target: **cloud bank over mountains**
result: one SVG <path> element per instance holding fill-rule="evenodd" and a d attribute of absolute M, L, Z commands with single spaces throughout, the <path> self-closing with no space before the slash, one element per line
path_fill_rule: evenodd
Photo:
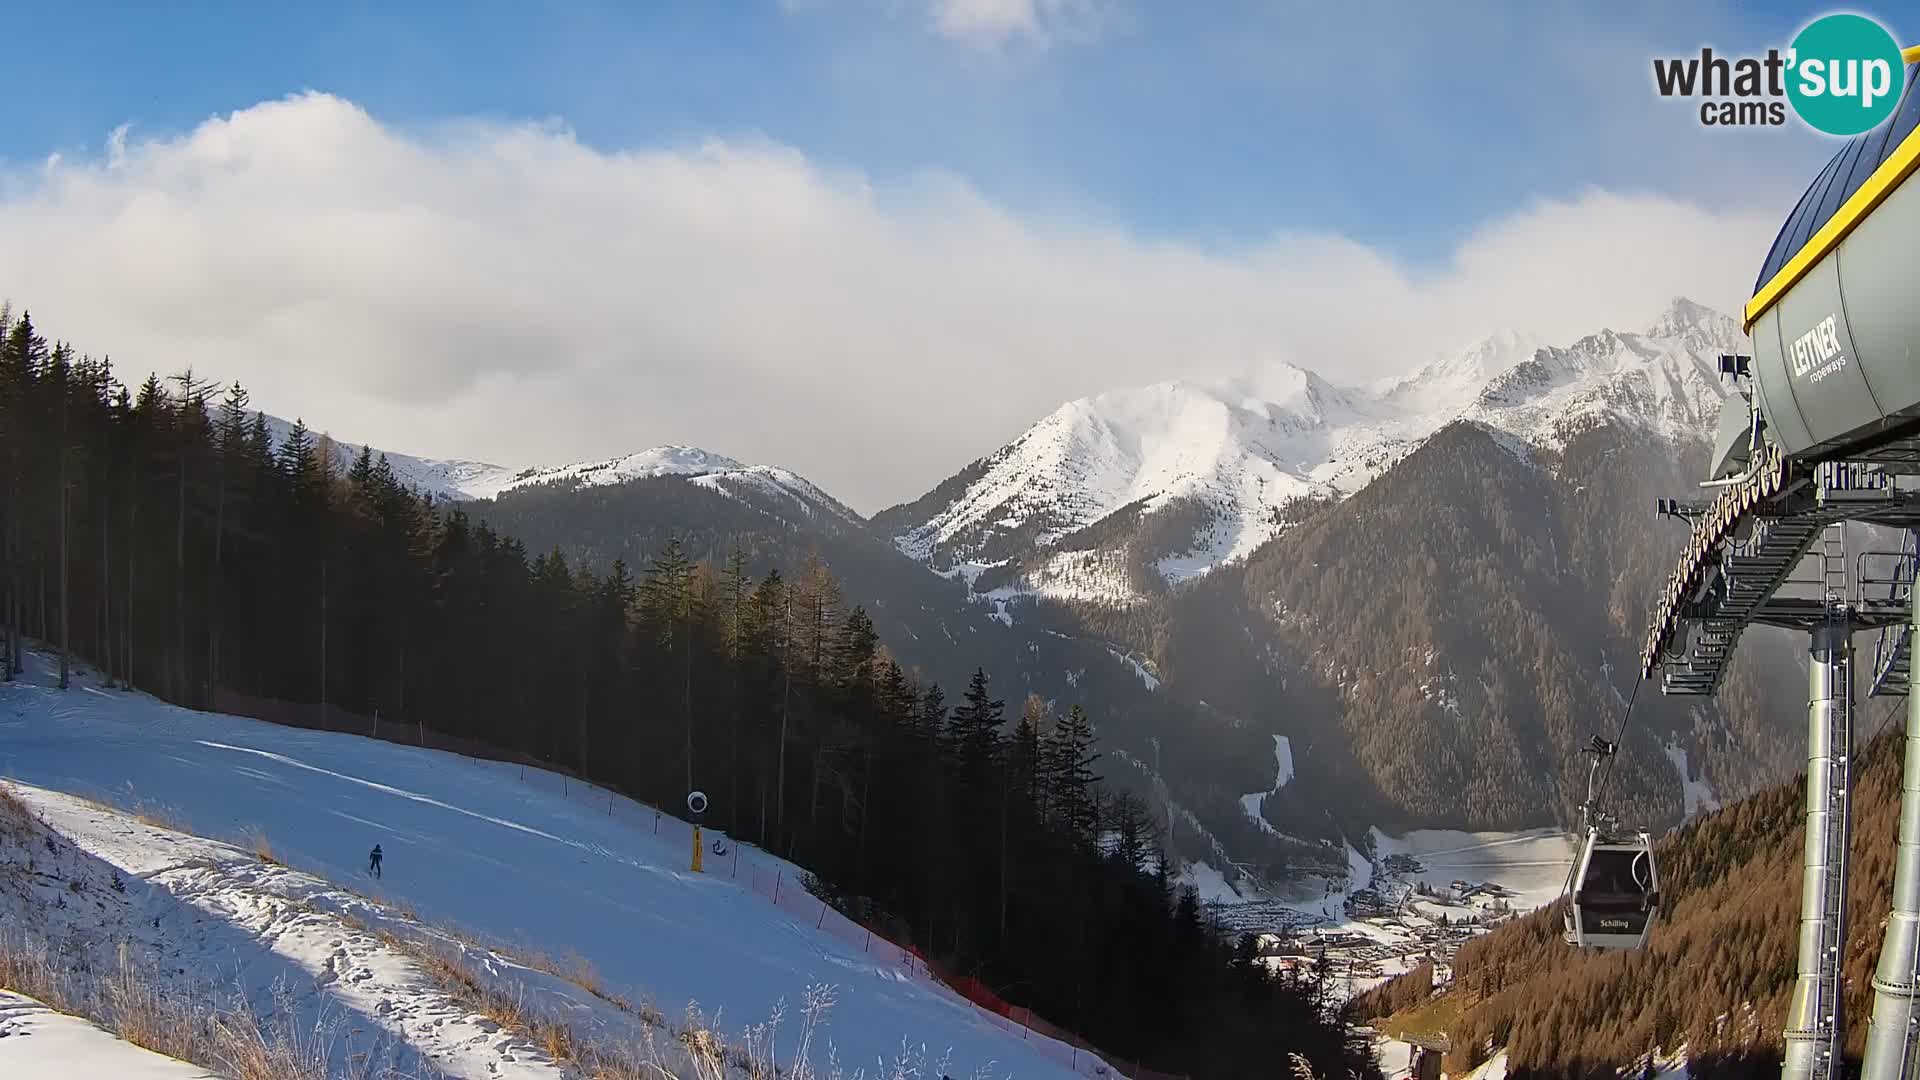
<path fill-rule="evenodd" d="M 1410 370 L 1501 327 L 1565 341 L 1598 325 L 1639 325 L 1678 293 L 1735 311 L 1777 223 L 1772 214 L 1718 210 L 1663 197 L 1598 190 L 1527 206 L 1481 227 L 1437 269 L 1413 271 L 1388 254 L 1333 233 L 1274 233 L 1228 248 L 1144 236 L 1089 213 L 1024 214 L 994 202 L 960 176 L 931 170 L 889 183 L 765 139 L 742 136 L 616 151 L 589 146 L 559 123 L 460 122 L 405 131 L 334 95 L 309 93 L 244 108 L 177 135 L 114 131 L 94 157 L 56 157 L 0 175 L 0 290 L 81 349 L 112 354 L 124 379 L 185 369 L 252 387 L 258 405 L 353 439 L 447 457 L 555 463 L 680 442 L 792 467 L 867 512 L 912 495 L 1073 397 L 1180 376 L 1250 375 L 1289 362 L 1350 385 Z M 1052 4 L 946 5 L 1014 33 Z"/>

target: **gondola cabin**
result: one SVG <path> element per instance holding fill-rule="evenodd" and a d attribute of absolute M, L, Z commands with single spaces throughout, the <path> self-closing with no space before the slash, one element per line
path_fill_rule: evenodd
<path fill-rule="evenodd" d="M 1648 833 L 1613 835 L 1590 829 L 1579 854 L 1571 901 L 1566 919 L 1566 941 L 1579 947 L 1607 950 L 1636 949 L 1644 946 L 1659 907 L 1658 881 L 1651 839 Z"/>

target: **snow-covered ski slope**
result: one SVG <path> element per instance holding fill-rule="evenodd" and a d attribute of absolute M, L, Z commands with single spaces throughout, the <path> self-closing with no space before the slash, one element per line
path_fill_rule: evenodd
<path fill-rule="evenodd" d="M 929 1064 L 949 1056 L 947 1074 L 1029 1077 L 1101 1076 L 1103 1062 L 978 1009 L 797 887 L 796 868 L 741 844 L 705 857 L 707 874 L 689 872 L 690 837 L 685 824 L 638 803 L 544 772 L 341 734 L 308 731 L 173 707 L 142 694 L 107 690 L 86 676 L 64 693 L 55 688 L 48 656 L 34 655 L 22 680 L 0 687 L 0 776 L 114 803 L 164 808 L 197 834 L 239 841 L 257 830 L 286 864 L 411 906 L 422 919 L 558 956 L 586 958 L 610 992 L 653 1004 L 672 1019 L 694 1002 L 727 1033 L 763 1022 L 784 1002 L 783 1040 L 798 1037 L 797 1011 L 810 985 L 833 984 L 837 998 L 822 1035 L 847 1071 L 897 1059 L 905 1047 L 922 1048 Z M 383 879 L 366 878 L 366 853 L 377 842 L 386 855 Z"/>

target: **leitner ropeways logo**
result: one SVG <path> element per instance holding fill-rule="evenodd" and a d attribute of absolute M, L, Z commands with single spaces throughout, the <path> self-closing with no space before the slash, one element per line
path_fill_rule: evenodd
<path fill-rule="evenodd" d="M 1698 57 L 1655 58 L 1653 66 L 1656 88 L 1662 97 L 1706 98 L 1699 107 L 1701 123 L 1708 126 L 1777 126 L 1785 124 L 1788 103 L 1806 124 L 1829 135 L 1852 136 L 1872 129 L 1889 118 L 1900 100 L 1906 74 L 1899 43 L 1882 25 L 1867 17 L 1846 13 L 1825 15 L 1804 27 L 1787 50 L 1769 49 L 1764 57 L 1723 57 L 1704 47 Z"/>
<path fill-rule="evenodd" d="M 1795 340 L 1789 350 L 1792 363 L 1792 372 L 1795 377 L 1806 377 L 1811 372 L 1811 381 L 1817 382 L 1845 367 L 1848 361 L 1837 335 L 1837 315 L 1829 314 L 1826 318 Z"/>

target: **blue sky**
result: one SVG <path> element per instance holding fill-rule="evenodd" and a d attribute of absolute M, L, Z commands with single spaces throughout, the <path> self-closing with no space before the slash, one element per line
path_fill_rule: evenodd
<path fill-rule="evenodd" d="M 864 511 L 916 496 L 1071 398 L 1187 376 L 1266 376 L 1292 364 L 1351 385 L 1404 373 L 1505 328 L 1564 343 L 1603 327 L 1644 327 L 1675 294 L 1737 310 L 1779 223 L 1835 144 L 1802 128 L 1707 131 L 1692 106 L 1654 96 L 1652 57 L 1779 46 L 1822 8 L 1719 2 L 1178 3 L 1155 0 L 779 0 L 301 5 L 69 3 L 10 12 L 0 109 L 0 292 L 82 350 L 110 353 L 124 370 L 195 371 L 246 382 L 260 406 L 353 441 L 431 456 L 549 465 L 675 442 L 796 469 Z"/>
<path fill-rule="evenodd" d="M 1119 5 L 1083 40 L 953 40 L 917 5 L 896 0 L 769 0 L 530 4 L 479 0 L 473 3 L 302 5 L 30 5 L 9 16 L 10 62 L 0 68 L 0 100 L 35 102 L 0 124 L 0 154 L 15 161 L 92 148 L 122 122 L 146 133 L 186 130 L 207 117 L 308 88 L 339 94 L 398 126 L 426 126 L 449 117 L 560 118 L 593 146 L 616 148 L 753 132 L 878 176 L 932 166 L 957 172 L 996 198 L 1024 208 L 1067 206 L 1153 234 L 1227 247 L 1279 228 L 1326 227 L 1422 261 L 1441 256 L 1472 227 L 1524 201 L 1596 185 L 1700 196 L 1730 181 L 1722 167 L 1760 168 L 1770 196 L 1817 166 L 1824 142 L 1797 130 L 1730 138 L 1702 131 L 1685 107 L 1651 100 L 1646 57 L 1712 43 L 1728 49 L 1782 42 L 1818 9 L 1789 3 L 1430 4 L 1138 3 Z"/>

